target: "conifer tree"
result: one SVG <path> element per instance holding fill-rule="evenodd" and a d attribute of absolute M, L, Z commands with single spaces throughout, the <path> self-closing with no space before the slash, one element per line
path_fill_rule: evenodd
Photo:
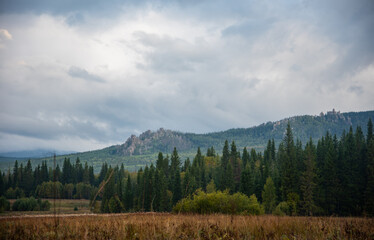
<path fill-rule="evenodd" d="M 124 198 L 124 206 L 127 211 L 130 211 L 133 207 L 133 189 L 130 176 L 129 174 L 128 176 L 125 189 Z"/>
<path fill-rule="evenodd" d="M 172 190 L 173 196 L 173 205 L 175 205 L 182 197 L 181 181 L 179 168 L 177 168 L 175 172 L 175 175 L 173 185 L 173 192 Z"/>
<path fill-rule="evenodd" d="M 367 169 L 366 167 L 367 175 L 367 180 L 365 194 L 365 213 L 369 216 L 374 216 L 374 139 L 371 139 L 368 145 L 367 160 Z"/>
<path fill-rule="evenodd" d="M 314 193 L 316 185 L 315 180 L 316 180 L 315 165 L 315 160 L 316 156 L 315 152 L 315 148 L 313 144 L 312 139 L 311 138 L 309 142 L 306 146 L 305 151 L 305 162 L 304 160 L 305 167 L 305 171 L 302 173 L 301 178 L 301 187 L 300 185 L 302 196 L 302 204 L 303 210 L 307 216 L 312 216 L 316 208 L 314 201 Z"/>
<path fill-rule="evenodd" d="M 281 172 L 282 192 L 283 200 L 287 199 L 287 195 L 290 193 L 298 193 L 298 187 L 297 189 L 298 183 L 297 175 L 296 156 L 295 147 L 291 127 L 289 123 L 288 124 L 286 134 L 283 140 L 284 150 L 280 155 L 281 168 Z"/>
<path fill-rule="evenodd" d="M 249 197 L 254 193 L 254 177 L 252 171 L 248 163 L 245 168 L 242 172 L 241 180 L 240 191 L 241 192 Z"/>
<path fill-rule="evenodd" d="M 249 154 L 246 147 L 244 147 L 242 155 L 242 159 L 243 163 L 242 166 L 244 170 L 246 166 L 249 161 Z"/>
<path fill-rule="evenodd" d="M 369 145 L 369 143 L 373 138 L 373 125 L 372 120 L 370 117 L 367 125 L 367 145 Z"/>
<path fill-rule="evenodd" d="M 274 209 L 275 209 L 276 205 L 276 195 L 275 186 L 273 181 L 271 177 L 269 177 L 266 179 L 266 183 L 262 192 L 262 196 L 263 204 L 265 209 L 265 213 L 271 214 Z"/>

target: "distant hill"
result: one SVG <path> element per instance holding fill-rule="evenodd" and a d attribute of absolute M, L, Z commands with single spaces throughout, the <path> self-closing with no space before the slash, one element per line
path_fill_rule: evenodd
<path fill-rule="evenodd" d="M 48 157 L 54 154 L 59 155 L 64 155 L 73 153 L 73 151 L 61 151 L 42 149 L 38 149 L 34 150 L 17 151 L 9 152 L 4 152 L 0 153 L 0 157 L 7 158 L 41 158 Z"/>
<path fill-rule="evenodd" d="M 208 147 L 213 146 L 220 155 L 225 140 L 234 141 L 240 151 L 245 147 L 260 150 L 264 149 L 269 139 L 274 139 L 277 146 L 283 138 L 288 122 L 290 123 L 292 128 L 295 139 L 301 140 L 305 144 L 311 137 L 316 141 L 328 132 L 327 131 L 340 137 L 343 131 L 348 131 L 351 126 L 355 129 L 357 126 L 361 126 L 365 134 L 369 118 L 374 119 L 374 111 L 341 113 L 334 110 L 329 112 L 315 116 L 306 115 L 302 116 L 296 116 L 273 122 L 267 122 L 255 127 L 231 129 L 224 131 L 204 134 L 184 133 L 176 131 L 166 130 L 162 128 L 156 131 L 147 131 L 137 136 L 133 135 L 126 140 L 125 143 L 94 151 L 65 155 L 57 156 L 57 163 L 62 167 L 62 162 L 65 157 L 70 158 L 73 162 L 78 156 L 82 162 L 86 161 L 95 168 L 95 171 L 99 171 L 103 161 L 112 164 L 124 164 L 127 169 L 131 171 L 139 168 L 156 160 L 158 152 L 162 152 L 165 154 L 170 154 L 175 146 L 183 160 L 188 157 L 192 158 L 196 152 L 197 147 L 201 147 L 204 154 Z M 52 155 L 50 158 L 32 159 L 34 165 L 39 163 L 43 160 L 47 160 L 52 164 Z M 0 161 L 0 167 L 3 169 L 9 167 L 9 161 L 5 167 Z"/>

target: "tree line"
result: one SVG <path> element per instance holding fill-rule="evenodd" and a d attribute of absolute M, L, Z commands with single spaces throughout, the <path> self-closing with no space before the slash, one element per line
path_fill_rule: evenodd
<path fill-rule="evenodd" d="M 218 155 L 213 147 L 209 148 L 204 156 L 199 147 L 195 157 L 182 162 L 175 147 L 170 157 L 160 152 L 155 163 L 131 173 L 125 170 L 123 165 L 112 167 L 104 163 L 99 174 L 94 176 L 93 166 L 84 165 L 77 159 L 74 165 L 66 158 L 61 171 L 58 165 L 55 169 L 47 168 L 46 162 L 32 170 L 30 161 L 24 166 L 16 162 L 12 172 L 1 173 L 0 182 L 0 194 L 10 198 L 26 196 L 72 198 L 92 198 L 96 196 L 102 202 L 97 207 L 102 212 L 149 211 L 170 211 L 179 203 L 179 209 L 191 209 L 184 203 L 195 204 L 194 199 L 214 199 L 218 196 L 234 195 L 240 193 L 251 199 L 261 203 L 262 212 L 283 215 L 334 215 L 349 216 L 374 215 L 374 149 L 373 126 L 371 118 L 367 124 L 368 130 L 365 135 L 360 127 L 342 133 L 340 138 L 327 132 L 324 136 L 315 143 L 311 139 L 304 145 L 294 137 L 289 123 L 283 139 L 277 148 L 273 140 L 269 140 L 263 152 L 245 148 L 239 151 L 234 142 L 225 141 L 222 154 Z"/>

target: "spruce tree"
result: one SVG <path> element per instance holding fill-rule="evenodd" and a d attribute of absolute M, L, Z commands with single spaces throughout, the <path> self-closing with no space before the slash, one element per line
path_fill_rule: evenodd
<path fill-rule="evenodd" d="M 241 179 L 240 192 L 241 192 L 249 197 L 254 193 L 254 176 L 250 167 L 248 163 L 245 168 L 242 172 Z"/>
<path fill-rule="evenodd" d="M 124 198 L 124 206 L 127 211 L 130 211 L 133 207 L 133 189 L 130 176 L 129 174 L 128 176 L 125 189 Z"/>
<path fill-rule="evenodd" d="M 175 205 L 182 197 L 181 181 L 179 168 L 177 168 L 175 172 L 175 175 L 173 185 L 173 205 Z"/>
<path fill-rule="evenodd" d="M 249 161 L 249 154 L 246 147 L 244 147 L 242 155 L 242 161 L 243 163 L 242 166 L 244 170 L 246 166 Z"/>
<path fill-rule="evenodd" d="M 366 167 L 367 175 L 367 180 L 365 194 L 365 213 L 369 216 L 373 217 L 374 215 L 374 139 L 371 139 L 368 145 L 367 158 L 367 169 Z"/>
<path fill-rule="evenodd" d="M 316 185 L 315 180 L 316 180 L 315 165 L 315 160 L 316 156 L 315 149 L 311 138 L 309 142 L 306 146 L 305 151 L 305 158 L 304 162 L 305 166 L 305 171 L 302 173 L 301 178 L 301 187 L 300 185 L 302 196 L 302 207 L 305 214 L 309 216 L 312 216 L 316 208 L 314 201 L 314 193 Z"/>
<path fill-rule="evenodd" d="M 372 120 L 370 117 L 367 125 L 367 144 L 368 146 L 370 142 L 373 138 L 373 125 Z"/>
<path fill-rule="evenodd" d="M 276 192 L 274 183 L 271 177 L 269 177 L 266 179 L 266 183 L 264 186 L 262 193 L 262 199 L 265 210 L 265 213 L 270 214 L 272 213 L 276 206 Z"/>

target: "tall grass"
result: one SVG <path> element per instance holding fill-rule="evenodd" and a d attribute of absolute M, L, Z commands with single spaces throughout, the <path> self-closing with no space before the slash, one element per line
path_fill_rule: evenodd
<path fill-rule="evenodd" d="M 39 217 L 31 216 L 0 218 L 0 233 L 1 239 L 126 239 L 374 239 L 374 219 L 360 218 L 306 217 L 247 216 L 213 215 L 176 215 L 164 213 L 134 213 L 130 214 L 118 214 L 75 216 L 60 216 L 59 225 L 55 226 L 54 217 Z"/>

